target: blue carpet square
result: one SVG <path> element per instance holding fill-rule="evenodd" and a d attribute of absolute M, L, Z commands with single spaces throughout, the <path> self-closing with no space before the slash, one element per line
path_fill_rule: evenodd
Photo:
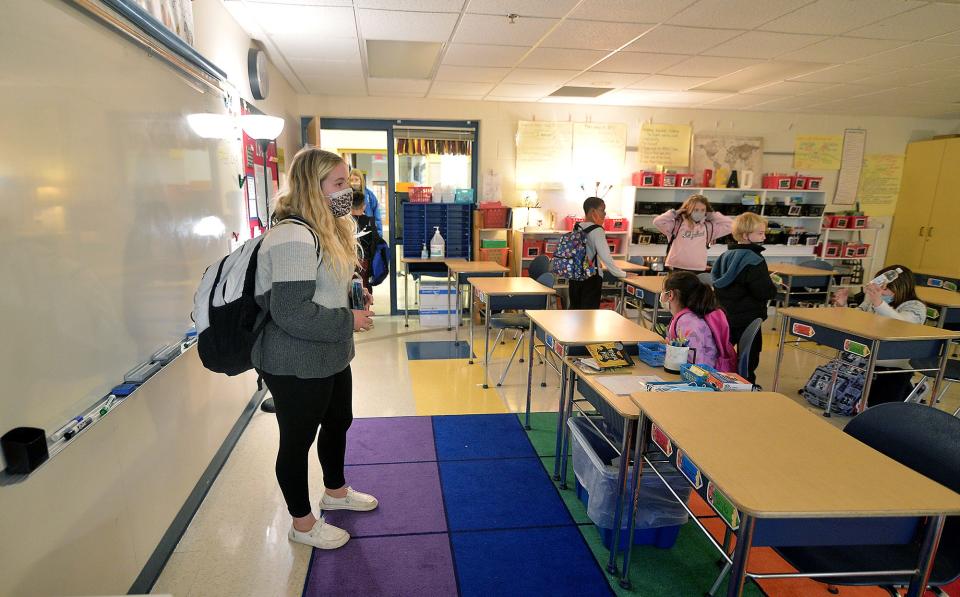
<path fill-rule="evenodd" d="M 451 534 L 454 556 L 460 584 L 460 594 L 464 597 L 488 597 L 492 595 L 524 595 L 579 596 L 612 595 L 608 582 L 576 526 L 540 529 L 500 530 Z"/>
<path fill-rule="evenodd" d="M 440 462 L 440 478 L 448 520 L 448 528 L 452 531 L 515 528 L 571 524 L 575 523 L 538 458 Z"/>
<path fill-rule="evenodd" d="M 536 457 L 536 453 L 516 416 L 512 414 L 498 414 L 494 415 L 469 415 L 433 416 L 433 425 L 437 459 L 441 461 L 501 458 L 515 458 Z"/>
<path fill-rule="evenodd" d="M 471 353 L 468 341 L 462 340 L 458 342 L 448 341 L 406 341 L 407 356 L 408 360 L 428 360 L 451 359 L 467 359 L 471 358 Z"/>

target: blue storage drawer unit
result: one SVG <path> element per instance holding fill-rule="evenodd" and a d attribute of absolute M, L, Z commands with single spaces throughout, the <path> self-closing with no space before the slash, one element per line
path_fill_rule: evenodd
<path fill-rule="evenodd" d="M 472 241 L 472 204 L 403 203 L 403 257 L 419 257 L 424 244 L 428 245 L 433 236 L 435 227 L 439 227 L 441 235 L 445 238 L 446 257 L 471 259 Z"/>

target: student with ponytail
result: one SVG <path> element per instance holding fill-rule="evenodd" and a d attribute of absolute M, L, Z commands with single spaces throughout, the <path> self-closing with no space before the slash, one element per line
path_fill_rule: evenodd
<path fill-rule="evenodd" d="M 711 287 L 701 282 L 695 274 L 688 272 L 673 272 L 667 276 L 660 298 L 661 306 L 669 309 L 673 317 L 668 328 L 666 339 L 673 340 L 682 337 L 687 339 L 691 348 L 695 350 L 695 363 L 708 365 L 724 372 L 737 372 L 737 360 L 735 352 L 730 342 L 729 327 L 726 317 Z"/>

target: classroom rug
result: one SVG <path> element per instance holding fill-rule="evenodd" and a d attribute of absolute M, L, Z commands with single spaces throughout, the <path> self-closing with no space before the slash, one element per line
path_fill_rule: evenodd
<path fill-rule="evenodd" d="M 509 414 L 436 416 L 356 419 L 348 436 L 346 479 L 353 486 L 378 496 L 381 506 L 373 512 L 329 512 L 327 520 L 350 531 L 352 538 L 341 550 L 313 551 L 302 595 L 307 596 L 360 594 L 365 595 L 493 596 L 502 595 L 612 595 L 704 595 L 719 572 L 716 552 L 693 522 L 683 526 L 672 549 L 636 545 L 631 562 L 632 591 L 623 590 L 605 570 L 608 554 L 597 529 L 586 516 L 586 509 L 575 493 L 572 466 L 568 466 L 568 490 L 561 490 L 552 479 L 556 423 L 556 413 L 534 413 L 529 432 L 523 429 L 520 416 Z M 830 596 L 825 585 L 805 579 L 748 582 L 743 595 L 779 597 Z M 787 565 L 768 547 L 751 550 L 751 570 L 789 572 Z M 723 524 L 699 498 L 692 497 L 689 505 L 713 535 L 722 541 Z M 840 587 L 841 597 L 879 597 L 887 593 L 874 588 Z M 717 594 L 725 595 L 725 584 Z"/>

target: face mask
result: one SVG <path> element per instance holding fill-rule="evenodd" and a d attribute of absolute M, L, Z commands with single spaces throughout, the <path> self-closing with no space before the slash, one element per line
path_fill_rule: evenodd
<path fill-rule="evenodd" d="M 353 188 L 346 188 L 331 194 L 328 198 L 333 216 L 337 218 L 345 216 L 351 213 L 353 192 Z"/>
<path fill-rule="evenodd" d="M 884 303 L 888 304 L 888 305 L 893 303 L 894 297 L 893 295 L 881 295 L 881 299 Z"/>
<path fill-rule="evenodd" d="M 698 223 L 702 222 L 705 218 L 705 213 L 695 212 L 690 215 L 692 221 L 696 223 Z"/>

